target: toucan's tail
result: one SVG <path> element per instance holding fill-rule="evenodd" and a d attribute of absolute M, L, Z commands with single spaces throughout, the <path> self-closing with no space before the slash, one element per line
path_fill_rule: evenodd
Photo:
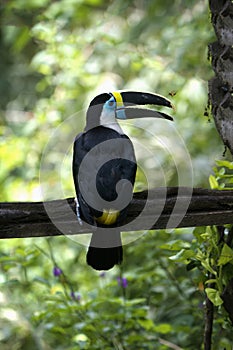
<path fill-rule="evenodd" d="M 92 267 L 97 270 L 107 270 L 111 269 L 114 265 L 122 263 L 123 257 L 123 252 L 120 233 L 118 229 L 110 229 L 98 228 L 93 234 L 91 240 L 89 248 L 87 254 L 87 263 Z"/>

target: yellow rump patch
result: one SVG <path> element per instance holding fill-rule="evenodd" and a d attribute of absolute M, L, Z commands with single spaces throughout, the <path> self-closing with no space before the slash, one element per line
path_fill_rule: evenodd
<path fill-rule="evenodd" d="M 115 210 L 111 209 L 107 210 L 104 209 L 103 214 L 99 217 L 95 217 L 96 221 L 101 224 L 107 225 L 111 225 L 115 223 L 120 213 L 120 211 Z"/>
<path fill-rule="evenodd" d="M 117 91 L 113 92 L 112 94 L 114 97 L 117 103 L 117 108 L 121 107 L 125 106 L 124 105 L 121 93 Z"/>

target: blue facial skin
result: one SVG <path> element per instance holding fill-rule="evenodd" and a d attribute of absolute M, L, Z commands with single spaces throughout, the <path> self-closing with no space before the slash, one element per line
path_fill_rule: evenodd
<path fill-rule="evenodd" d="M 126 117 L 125 110 L 123 109 L 119 109 L 117 110 L 116 111 L 116 117 L 119 119 L 123 120 L 128 119 Z"/>
<path fill-rule="evenodd" d="M 111 111 L 115 110 L 116 108 L 116 102 L 113 96 L 108 100 L 106 101 L 103 108 L 108 110 Z"/>
<path fill-rule="evenodd" d="M 123 120 L 127 119 L 126 116 L 125 112 L 123 108 L 121 109 L 117 109 L 117 104 L 114 97 L 113 96 L 105 103 L 103 108 L 107 110 L 109 112 L 113 112 L 113 110 L 116 114 L 116 118 L 119 119 Z"/>

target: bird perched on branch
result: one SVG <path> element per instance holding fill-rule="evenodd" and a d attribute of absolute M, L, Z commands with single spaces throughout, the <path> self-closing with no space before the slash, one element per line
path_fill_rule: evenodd
<path fill-rule="evenodd" d="M 97 96 L 92 100 L 87 111 L 86 120 L 86 126 L 83 132 L 77 135 L 74 143 L 73 158 L 73 175 L 76 193 L 76 207 L 77 217 L 80 224 L 84 221 L 90 225 L 93 233 L 87 255 L 87 263 L 97 270 L 109 270 L 116 264 L 121 264 L 123 257 L 123 253 L 119 226 L 123 223 L 127 213 L 127 208 L 132 198 L 133 189 L 137 166 L 133 146 L 128 136 L 126 136 L 116 119 L 130 119 L 147 117 L 173 119 L 164 113 L 150 109 L 134 107 L 137 105 L 160 105 L 172 108 L 171 102 L 163 96 L 151 93 L 127 91 L 118 92 L 104 93 Z"/>

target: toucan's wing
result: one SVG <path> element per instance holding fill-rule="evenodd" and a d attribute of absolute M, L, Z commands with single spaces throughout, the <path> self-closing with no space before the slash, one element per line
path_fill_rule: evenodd
<path fill-rule="evenodd" d="M 84 180 L 79 177 L 79 171 L 82 161 L 87 153 L 87 151 L 85 145 L 85 133 L 81 133 L 76 136 L 73 148 L 73 161 L 72 165 L 73 177 L 74 184 L 75 186 L 76 196 L 78 200 L 80 209 L 81 209 L 82 218 L 88 223 L 92 225 L 95 225 L 94 219 L 89 207 L 83 197 L 80 190 L 80 184 L 82 188 L 82 183 Z M 87 189 L 87 194 L 88 192 L 87 183 L 84 183 L 84 185 Z"/>
<path fill-rule="evenodd" d="M 128 204 L 132 196 L 132 188 L 135 180 L 136 168 L 136 164 L 133 147 L 131 142 L 127 136 L 119 134 L 110 128 L 98 127 L 80 135 L 76 139 L 74 146 L 73 169 L 73 173 L 76 191 L 78 198 L 80 194 L 88 206 L 93 216 L 99 216 L 104 209 L 122 209 L 124 202 Z M 118 197 L 118 203 L 115 202 Z"/>

